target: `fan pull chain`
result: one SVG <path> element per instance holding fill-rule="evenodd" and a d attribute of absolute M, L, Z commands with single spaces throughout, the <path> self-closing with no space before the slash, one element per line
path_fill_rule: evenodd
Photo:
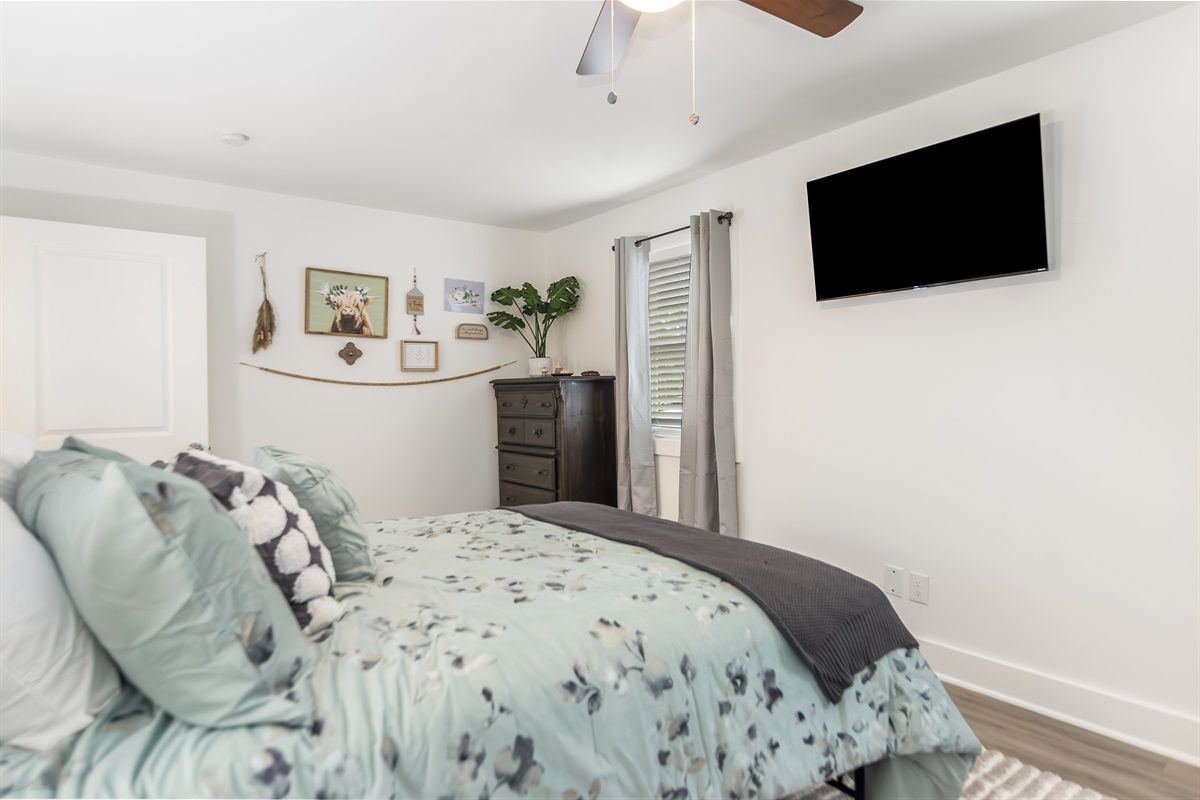
<path fill-rule="evenodd" d="M 695 44 L 695 0 L 691 0 L 691 18 L 692 28 L 691 39 L 692 53 L 691 57 L 692 81 L 692 112 L 689 118 L 689 122 L 695 126 L 699 121 L 699 117 L 695 110 L 696 106 L 696 102 L 695 98 L 696 92 Z"/>
<path fill-rule="evenodd" d="M 607 98 L 609 104 L 615 104 L 617 100 L 617 95 L 615 91 L 615 4 L 618 0 L 609 0 L 610 16 L 610 92 Z"/>

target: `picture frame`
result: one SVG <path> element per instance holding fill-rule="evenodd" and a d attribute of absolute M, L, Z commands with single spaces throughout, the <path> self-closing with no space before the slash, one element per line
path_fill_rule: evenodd
<path fill-rule="evenodd" d="M 439 370 L 438 361 L 438 342 L 423 340 L 400 340 L 400 371 L 435 371 Z"/>
<path fill-rule="evenodd" d="M 350 336 L 364 338 L 387 338 L 389 310 L 389 280 L 387 276 L 341 271 L 309 266 L 305 274 L 305 333 L 319 335 Z"/>

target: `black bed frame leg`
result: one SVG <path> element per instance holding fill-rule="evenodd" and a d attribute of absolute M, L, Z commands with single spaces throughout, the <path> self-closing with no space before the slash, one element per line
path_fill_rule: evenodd
<path fill-rule="evenodd" d="M 837 789 L 843 793 L 857 800 L 866 800 L 866 792 L 865 767 L 858 767 L 853 774 L 853 787 L 846 784 L 843 779 L 844 776 L 839 776 L 834 779 L 826 781 L 827 784 Z"/>

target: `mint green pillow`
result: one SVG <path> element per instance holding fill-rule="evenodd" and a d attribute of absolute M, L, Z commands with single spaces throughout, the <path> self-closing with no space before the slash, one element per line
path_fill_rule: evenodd
<path fill-rule="evenodd" d="M 330 552 L 339 582 L 361 582 L 373 580 L 376 571 L 365 531 L 357 513 L 357 505 L 345 485 L 330 469 L 310 458 L 271 446 L 264 446 L 256 449 L 254 465 L 272 479 L 287 486 L 315 523 L 320 538 Z"/>
<path fill-rule="evenodd" d="M 187 477 L 126 461 L 114 461 L 70 449 L 38 454 L 22 471 L 17 496 L 17 513 L 52 553 L 75 607 L 129 681 L 169 713 L 190 723 L 217 728 L 266 723 L 304 725 L 312 714 L 312 700 L 304 678 L 311 672 L 312 652 L 286 602 L 244 534 L 201 484 Z"/>

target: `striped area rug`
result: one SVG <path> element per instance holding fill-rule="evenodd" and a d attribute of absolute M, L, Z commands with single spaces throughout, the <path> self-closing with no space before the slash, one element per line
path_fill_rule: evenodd
<path fill-rule="evenodd" d="M 1063 779 L 1055 774 L 1042 771 L 993 750 L 985 750 L 977 760 L 966 782 L 961 800 L 1114 800 L 1112 798 Z M 830 787 L 824 786 L 793 796 L 788 800 L 849 800 L 847 796 Z"/>

